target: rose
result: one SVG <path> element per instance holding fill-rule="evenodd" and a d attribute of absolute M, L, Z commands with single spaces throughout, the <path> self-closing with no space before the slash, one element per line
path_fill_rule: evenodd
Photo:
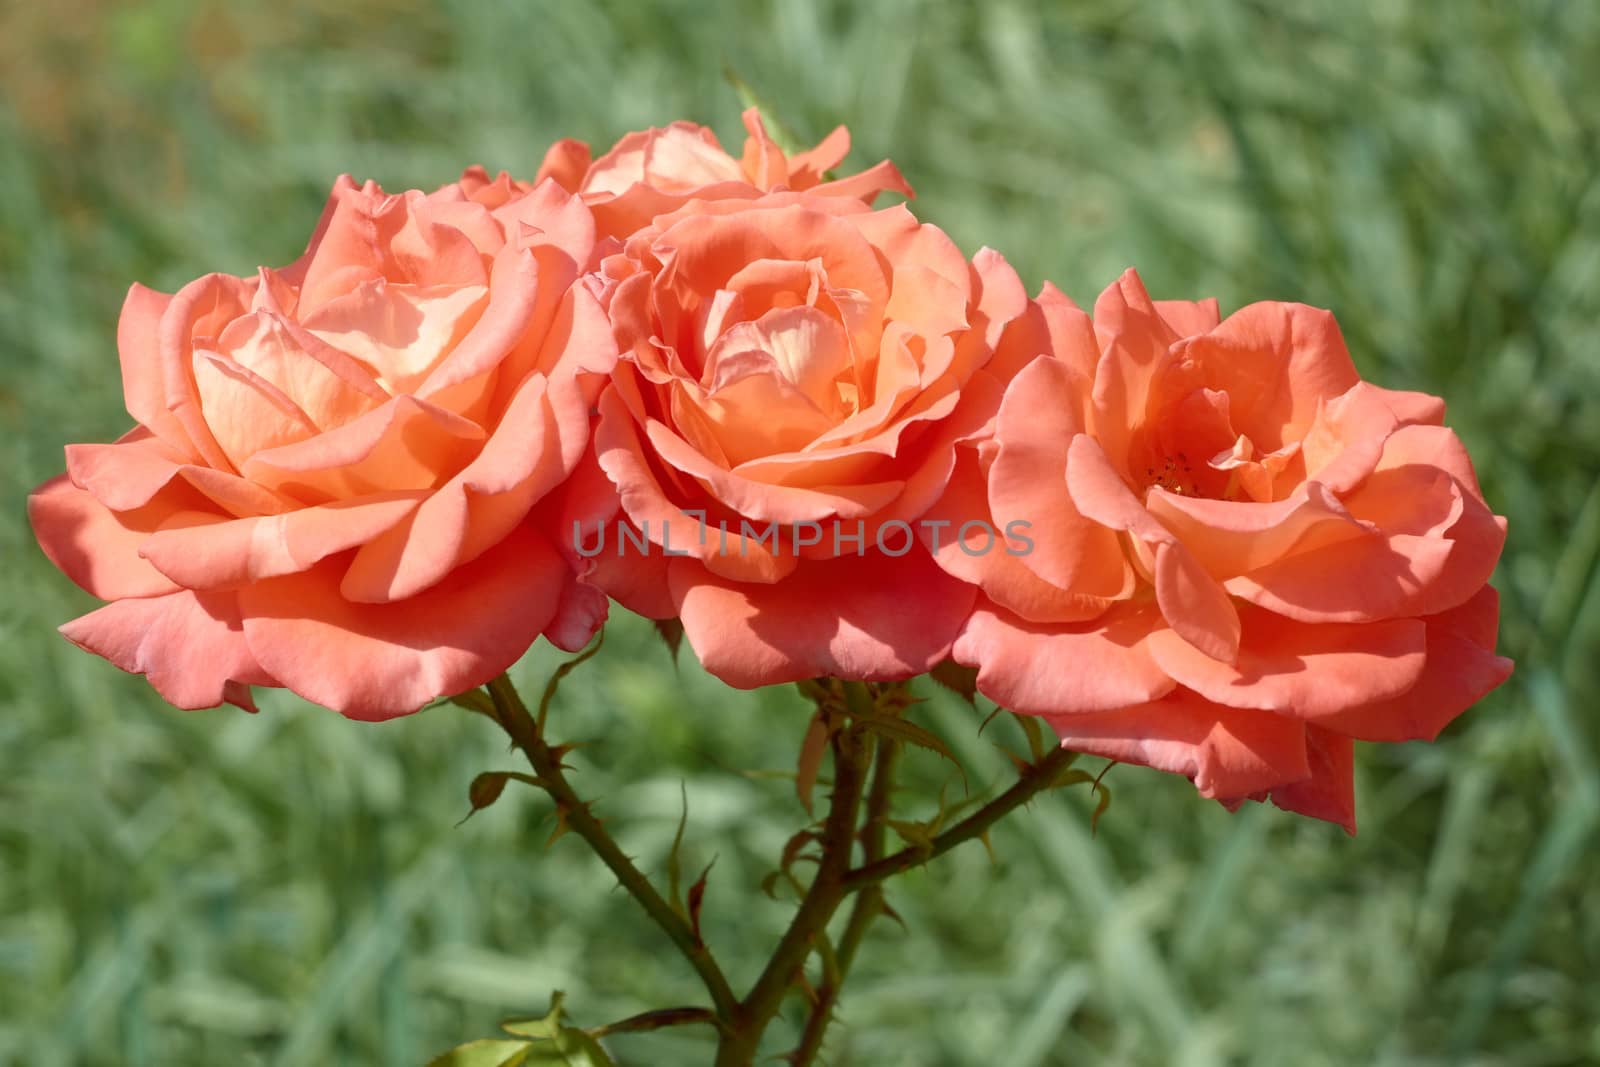
<path fill-rule="evenodd" d="M 470 185 L 392 196 L 342 178 L 305 255 L 290 267 L 247 278 L 208 274 L 169 296 L 134 285 L 117 329 L 126 403 L 139 426 L 114 444 L 68 446 L 67 474 L 43 484 L 28 501 L 31 520 L 44 552 L 73 580 L 110 604 L 62 627 L 70 640 L 147 679 L 176 706 L 252 705 L 249 685 L 282 686 L 354 718 L 381 719 L 485 682 L 515 661 L 541 631 L 565 648 L 582 646 L 605 615 L 604 595 L 583 584 L 542 524 L 556 526 L 554 496 L 587 446 L 591 395 L 616 354 L 595 299 L 575 282 L 595 246 L 592 220 L 582 203 L 550 182 L 530 192 L 476 199 Z"/>
<path fill-rule="evenodd" d="M 551 145 L 535 179 L 552 178 L 569 191 L 579 194 L 594 212 L 601 235 L 623 238 L 692 199 L 753 198 L 770 191 L 787 190 L 860 199 L 870 204 L 880 192 L 891 191 L 910 196 L 911 190 L 893 164 L 885 160 L 857 174 L 831 181 L 827 175 L 850 152 L 850 133 L 841 125 L 810 150 L 789 156 L 769 137 L 758 109 L 750 108 L 742 116 L 749 135 L 740 158 L 729 156 L 711 130 L 686 121 L 627 134 L 596 161 L 586 144 L 569 138 Z M 488 184 L 487 175 L 477 171 L 473 180 Z"/>
<path fill-rule="evenodd" d="M 1050 353 L 1019 372 L 1007 390 L 990 439 L 966 449 L 938 513 L 1031 521 L 1032 553 L 968 556 L 947 545 L 937 556 L 951 572 L 980 584 L 985 596 L 954 650 L 956 660 L 979 669 L 978 688 L 1005 707 L 1049 717 L 1067 747 L 1186 774 L 1204 794 L 1231 803 L 1268 794 L 1282 807 L 1354 827 L 1350 739 L 1392 741 L 1429 737 L 1510 674 L 1511 662 L 1493 655 L 1498 600 L 1487 582 L 1503 544 L 1506 523 L 1487 508 L 1467 456 L 1434 397 L 1379 389 L 1360 380 L 1331 314 L 1302 305 L 1259 302 L 1218 323 L 1216 303 L 1151 302 L 1133 271 L 1102 293 L 1091 319 L 1059 294 L 1047 300 Z"/>
<path fill-rule="evenodd" d="M 996 406 L 1005 375 L 1031 355 L 1005 339 L 1007 326 L 1029 308 L 1021 283 L 999 254 L 984 250 L 971 263 L 939 229 L 919 223 L 903 206 L 874 212 L 856 199 L 783 192 L 755 200 L 696 200 L 655 221 L 604 262 L 595 280 L 613 323 L 621 359 L 600 403 L 595 445 L 599 466 L 618 493 L 628 530 L 650 545 L 641 553 L 620 529 L 581 534 L 597 567 L 594 579 L 628 608 L 656 618 L 677 617 L 705 668 L 736 687 L 751 687 L 821 675 L 877 680 L 908 678 L 942 661 L 972 606 L 973 587 L 944 575 L 917 541 L 915 523 L 945 487 L 958 439 L 981 428 Z"/>

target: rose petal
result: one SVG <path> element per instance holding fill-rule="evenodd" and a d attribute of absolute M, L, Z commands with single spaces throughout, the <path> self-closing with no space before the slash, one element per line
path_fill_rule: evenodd
<path fill-rule="evenodd" d="M 1237 708 L 1252 708 L 1315 721 L 1336 717 L 1353 706 L 1394 697 L 1411 689 L 1422 674 L 1425 658 L 1425 627 L 1415 619 L 1362 624 L 1297 624 L 1255 607 L 1244 613 L 1243 634 L 1236 663 L 1229 665 L 1202 653 L 1172 630 L 1152 634 L 1148 645 L 1155 662 L 1176 681 L 1215 703 Z"/>
<path fill-rule="evenodd" d="M 1109 711 L 1157 699 L 1174 689 L 1175 682 L 1151 659 L 1147 638 L 1162 626 L 1159 614 L 1148 607 L 1125 607 L 1083 624 L 1031 623 L 1003 609 L 981 601 L 953 648 L 953 658 L 962 665 L 979 668 L 978 690 L 1001 706 L 1032 714 L 1051 715 Z"/>
<path fill-rule="evenodd" d="M 355 604 L 338 595 L 340 568 L 332 559 L 306 572 L 252 584 L 238 591 L 246 639 L 260 663 L 284 685 L 307 699 L 355 719 L 381 720 L 413 712 L 434 699 L 462 692 L 495 678 L 517 660 L 555 616 L 570 569 L 548 540 L 525 524 L 484 554 L 416 597 L 384 604 Z"/>
<path fill-rule="evenodd" d="M 1025 522 L 1036 547 L 1020 560 L 1025 567 L 1050 585 L 1075 594 L 1112 598 L 1127 597 L 1134 579 L 1115 530 L 1085 518 L 1067 491 L 1067 446 L 1083 429 L 1069 401 L 1076 384 L 1067 365 L 1056 359 L 1042 357 L 1024 368 L 1007 388 L 995 424 L 996 455 L 989 473 L 988 498 L 998 529 Z"/>
<path fill-rule="evenodd" d="M 186 589 L 205 590 L 236 588 L 251 582 L 306 570 L 326 557 L 362 545 L 400 523 L 415 510 L 423 494 L 409 493 L 334 502 L 271 516 L 235 519 L 198 515 L 184 518 L 185 525 L 169 525 L 149 536 L 138 551 L 155 568 Z"/>
<path fill-rule="evenodd" d="M 1348 737 L 1309 725 L 1306 730 L 1306 745 L 1310 775 L 1304 780 L 1274 787 L 1270 795 L 1274 804 L 1284 810 L 1331 822 L 1341 826 L 1352 836 L 1356 833 L 1352 746 Z"/>
<path fill-rule="evenodd" d="M 1312 775 L 1306 740 L 1308 728 L 1299 722 L 1261 711 L 1232 709 L 1212 704 L 1180 688 L 1159 701 L 1112 711 L 1048 717 L 1064 748 L 1190 776 L 1203 797 L 1227 799 L 1239 798 L 1300 781 Z"/>
<path fill-rule="evenodd" d="M 109 661 L 126 672 L 143 674 L 168 702 L 183 709 L 209 708 L 239 697 L 239 685 L 274 685 L 274 681 L 255 659 L 245 641 L 234 596 L 226 593 L 197 593 L 186 590 L 156 597 L 121 599 L 64 625 L 60 631 L 74 644 Z"/>
<path fill-rule="evenodd" d="M 46 556 L 76 584 L 101 600 L 159 596 L 176 591 L 177 586 L 140 557 L 139 550 L 163 514 L 138 510 L 118 513 L 107 508 L 86 491 L 73 486 L 63 474 L 40 485 L 27 500 L 28 517 L 35 535 Z"/>
<path fill-rule="evenodd" d="M 801 561 L 793 575 L 779 585 L 742 583 L 719 577 L 694 560 L 674 559 L 668 572 L 687 638 L 704 668 L 729 684 L 746 689 L 826 675 L 864 681 L 900 680 L 923 673 L 945 658 L 972 607 L 975 589 L 942 573 L 925 553 L 915 550 L 899 558 L 874 553 L 819 561 Z"/>
<path fill-rule="evenodd" d="M 569 378 L 554 384 L 537 375 L 530 377 L 513 400 L 497 430 L 471 462 L 423 500 L 411 515 L 366 543 L 355 556 L 340 587 L 345 598 L 362 603 L 379 603 L 410 598 L 445 578 L 455 568 L 487 550 L 521 522 L 534 502 L 553 489 L 575 464 L 590 432 L 587 405 L 578 386 Z"/>

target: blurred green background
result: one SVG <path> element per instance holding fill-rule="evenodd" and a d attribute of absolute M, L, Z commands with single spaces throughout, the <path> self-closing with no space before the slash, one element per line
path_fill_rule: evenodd
<path fill-rule="evenodd" d="M 473 161 L 530 173 L 551 138 L 576 135 L 602 148 L 627 129 L 692 117 L 739 145 L 738 104 L 720 75 L 728 61 L 807 137 L 848 122 L 861 164 L 892 155 L 919 190 L 917 209 L 971 252 L 991 243 L 1035 286 L 1047 276 L 1083 303 L 1131 263 L 1157 296 L 1297 299 L 1336 310 L 1363 372 L 1386 385 L 1441 392 L 1512 535 L 1497 577 L 1515 678 L 1433 744 L 1360 750 L 1358 838 L 1252 804 L 1232 818 L 1178 779 L 1128 767 L 1109 774 L 1116 801 L 1091 839 L 1088 795 L 1046 796 L 994 833 L 995 861 L 969 847 L 890 892 L 906 926 L 873 929 L 828 1050 L 834 1063 L 863 1065 L 1572 1064 L 1600 1062 L 1600 311 L 1600 5 L 1590 3 L 1020 2 L 559 3 L 1 1 L 0 10 L 0 470 L 5 478 L 0 641 L 0 1064 L 414 1064 L 564 990 L 582 1025 L 698 998 L 692 974 L 575 838 L 544 850 L 549 805 L 522 789 L 460 826 L 474 772 L 519 766 L 487 724 L 449 708 L 370 727 L 274 693 L 260 714 L 174 712 L 137 680 L 70 648 L 52 630 L 92 605 L 37 553 L 23 518 L 23 494 L 62 467 L 61 445 L 122 433 L 114 317 L 131 280 L 171 290 L 199 273 L 285 263 L 298 254 L 337 173 L 431 188 Z M 755 889 L 803 815 L 788 783 L 739 770 L 792 768 L 806 709 L 790 692 L 739 696 L 671 658 L 645 625 L 618 618 L 605 655 L 571 677 L 555 714 L 557 735 L 588 740 L 577 778 L 646 869 L 661 872 L 685 784 L 690 812 L 685 867 L 715 862 L 706 909 L 707 930 L 742 988 L 791 911 Z M 955 743 L 979 786 L 1008 772 L 971 710 L 937 695 L 921 715 Z M 698 1034 L 616 1038 L 624 1064 L 696 1064 L 710 1055 Z M 949 776 L 932 760 L 912 762 L 925 796 Z M 521 674 L 534 687 L 555 661 L 539 650 Z"/>

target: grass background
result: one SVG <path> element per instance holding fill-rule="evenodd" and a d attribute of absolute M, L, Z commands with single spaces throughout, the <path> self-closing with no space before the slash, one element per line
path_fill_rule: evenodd
<path fill-rule="evenodd" d="M 996 831 L 994 863 L 979 848 L 955 853 L 891 892 L 909 933 L 886 923 L 870 936 L 829 1051 L 834 1063 L 863 1065 L 1572 1064 L 1600 1062 L 1600 721 L 1600 77 L 1600 4 L 1213 2 L 960 5 L 929 0 L 616 3 L 108 0 L 1 1 L 0 26 L 0 634 L 0 1064 L 413 1064 L 565 989 L 580 1024 L 695 998 L 691 974 L 576 840 L 542 849 L 548 805 L 522 790 L 458 827 L 474 772 L 518 766 L 485 723 L 446 709 L 374 728 L 274 694 L 260 716 L 167 709 L 140 681 L 68 648 L 52 628 L 91 606 L 32 546 L 22 496 L 60 468 L 64 442 L 111 439 L 125 429 L 114 356 L 114 315 L 130 280 L 171 290 L 201 272 L 292 260 L 338 172 L 431 188 L 471 161 L 529 172 L 551 138 L 574 134 L 602 147 L 627 129 L 689 116 L 738 143 L 737 104 L 719 71 L 729 61 L 805 135 L 848 122 L 861 164 L 891 154 L 918 188 L 917 209 L 971 251 L 994 244 L 1034 287 L 1047 276 L 1083 302 L 1132 262 L 1157 296 L 1302 299 L 1337 311 L 1362 370 L 1385 385 L 1441 392 L 1512 535 L 1497 577 L 1515 678 L 1433 744 L 1359 751 L 1360 838 L 1253 805 L 1231 817 L 1179 780 L 1127 767 L 1110 774 L 1116 802 L 1091 840 L 1088 796 L 1052 794 Z M 791 767 L 806 715 L 792 694 L 735 695 L 668 655 L 645 626 L 622 618 L 603 657 L 571 677 L 554 718 L 563 734 L 598 742 L 578 755 L 579 781 L 648 870 L 662 871 L 683 784 L 691 810 L 685 866 L 715 861 L 706 910 L 708 934 L 743 987 L 790 912 L 754 890 L 803 814 L 785 782 L 734 771 Z M 924 712 L 985 783 L 1006 771 L 970 710 L 937 696 Z M 705 1063 L 708 1046 L 691 1032 L 616 1039 L 624 1064 Z M 912 762 L 926 795 L 944 780 L 937 764 Z M 555 660 L 537 650 L 522 672 L 536 686 Z"/>

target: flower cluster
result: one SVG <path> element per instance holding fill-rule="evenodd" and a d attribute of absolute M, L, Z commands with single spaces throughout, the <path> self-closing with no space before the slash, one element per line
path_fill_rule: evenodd
<path fill-rule="evenodd" d="M 911 191 L 891 162 L 835 179 L 850 142 L 842 128 L 807 153 L 785 154 L 750 111 L 742 154 L 729 155 L 709 130 L 686 123 L 630 134 L 597 159 L 578 141 L 555 144 L 530 182 L 473 168 L 442 189 L 391 194 L 341 178 L 302 258 L 248 278 L 209 274 L 170 296 L 134 286 L 117 330 L 126 405 L 137 426 L 114 444 L 69 446 L 66 473 L 38 488 L 28 506 L 41 547 L 70 578 L 108 604 L 62 627 L 70 641 L 146 678 L 176 706 L 251 705 L 250 686 L 282 686 L 360 720 L 399 716 L 498 676 L 542 634 L 563 649 L 581 648 L 604 621 L 609 600 L 656 619 L 676 619 L 705 669 L 743 689 L 825 675 L 873 682 L 912 678 L 950 659 L 975 670 L 978 690 L 1007 708 L 1048 718 L 1069 748 L 1182 773 L 1229 806 L 1254 797 L 1353 828 L 1351 741 L 1429 738 L 1511 671 L 1494 650 L 1498 605 L 1487 583 L 1505 536 L 1437 399 L 1362 382 L 1330 313 L 1297 304 L 1258 303 L 1221 319 L 1216 303 L 1153 301 L 1130 270 L 1085 312 L 1048 284 L 1033 298 L 998 252 L 966 257 L 940 229 L 876 198 Z"/>

